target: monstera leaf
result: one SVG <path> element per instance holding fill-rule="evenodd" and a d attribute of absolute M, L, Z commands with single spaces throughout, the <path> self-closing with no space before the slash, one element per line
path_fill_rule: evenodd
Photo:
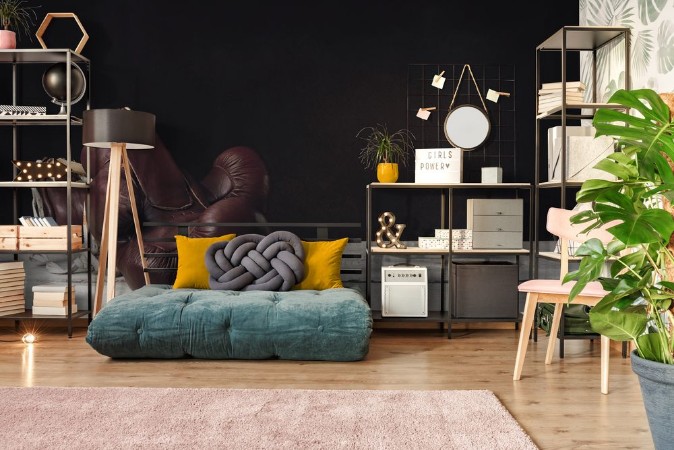
<path fill-rule="evenodd" d="M 674 121 L 670 116 L 670 109 L 656 92 L 650 89 L 626 90 L 622 89 L 615 92 L 608 101 L 626 108 L 599 108 L 593 120 L 597 136 L 613 136 L 617 141 L 619 150 L 594 166 L 615 176 L 615 180 L 590 179 L 584 182 L 576 197 L 578 203 L 592 203 L 592 208 L 573 216 L 570 222 L 584 225 L 587 230 L 603 226 L 614 238 L 605 248 L 600 241 L 591 239 L 579 248 L 575 254 L 583 257 L 577 270 L 566 275 L 564 282 L 576 280 L 570 300 L 590 282 L 598 280 L 609 293 L 590 311 L 590 322 L 594 330 L 612 339 L 633 341 L 641 358 L 674 365 L 674 336 L 670 330 L 666 319 L 674 297 L 674 281 L 666 263 L 674 260 L 674 255 L 668 246 L 674 229 L 674 218 L 671 212 L 663 208 L 663 197 L 674 201 L 674 174 L 669 162 L 674 161 Z M 599 275 L 599 268 L 610 262 L 610 278 Z"/>

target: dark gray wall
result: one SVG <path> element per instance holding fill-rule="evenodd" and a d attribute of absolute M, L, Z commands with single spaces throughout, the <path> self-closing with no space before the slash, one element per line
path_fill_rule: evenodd
<path fill-rule="evenodd" d="M 204 176 L 216 154 L 231 146 L 246 145 L 257 149 L 269 168 L 271 188 L 268 216 L 269 221 L 364 221 L 365 185 L 374 179 L 374 172 L 364 170 L 358 160 L 359 143 L 354 136 L 362 127 L 384 122 L 392 129 L 405 127 L 407 64 L 416 63 L 515 64 L 517 76 L 516 88 L 518 173 L 524 181 L 533 181 L 535 46 L 562 26 L 578 24 L 578 2 L 547 2 L 528 12 L 511 2 L 400 1 L 284 2 L 272 1 L 175 3 L 160 0 L 74 1 L 49 0 L 38 11 L 38 23 L 47 12 L 75 11 L 91 37 L 82 53 L 93 61 L 92 106 L 102 108 L 128 106 L 157 114 L 158 131 L 180 165 L 197 178 Z M 29 138 L 36 156 L 50 155 L 54 140 L 39 129 Z M 68 46 L 69 28 L 59 23 L 46 38 L 51 46 Z M 32 92 L 25 88 L 26 102 L 48 102 L 38 80 Z M 12 101 L 5 97 L 8 78 L 2 75 L 2 103 Z M 413 181 L 413 172 L 405 171 L 401 181 Z M 20 46 L 39 47 L 24 41 Z"/>

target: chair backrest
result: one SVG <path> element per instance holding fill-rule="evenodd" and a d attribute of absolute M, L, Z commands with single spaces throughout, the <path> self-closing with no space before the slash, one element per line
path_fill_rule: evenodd
<path fill-rule="evenodd" d="M 605 245 L 614 238 L 606 229 L 612 224 L 602 226 L 587 233 L 582 233 L 586 226 L 585 224 L 572 224 L 570 220 L 579 211 L 557 208 L 550 208 L 548 211 L 546 229 L 552 234 L 560 238 L 574 241 L 583 242 L 592 238 L 599 238 Z"/>
<path fill-rule="evenodd" d="M 594 229 L 587 233 L 582 232 L 587 226 L 584 224 L 572 224 L 570 218 L 579 212 L 577 211 L 552 207 L 548 210 L 546 228 L 550 233 L 558 237 L 560 241 L 560 252 L 561 256 L 560 271 L 560 280 L 565 276 L 569 269 L 569 256 L 568 252 L 569 246 L 569 241 L 584 242 L 592 238 L 597 238 L 605 244 L 609 243 L 613 237 L 606 229 L 614 223 L 606 224 L 599 228 Z"/>

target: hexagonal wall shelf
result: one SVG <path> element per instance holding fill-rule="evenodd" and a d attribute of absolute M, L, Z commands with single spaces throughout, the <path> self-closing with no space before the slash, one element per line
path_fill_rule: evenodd
<path fill-rule="evenodd" d="M 69 18 L 74 20 L 80 29 L 83 35 L 74 51 L 79 54 L 88 40 L 89 36 L 77 16 L 73 13 L 47 13 L 43 21 L 37 31 L 36 36 L 42 48 L 47 49 L 46 45 L 42 38 L 43 35 L 53 19 L 56 18 Z"/>

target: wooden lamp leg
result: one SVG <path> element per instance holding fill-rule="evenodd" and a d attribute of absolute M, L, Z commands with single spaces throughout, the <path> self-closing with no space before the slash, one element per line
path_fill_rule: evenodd
<path fill-rule="evenodd" d="M 145 270 L 147 267 L 146 260 L 144 254 L 144 245 L 142 236 L 140 223 L 138 215 L 134 189 L 133 186 L 131 171 L 131 165 L 125 146 L 122 152 L 122 164 L 124 169 L 125 175 L 132 213 L 138 246 L 140 258 L 144 276 L 145 284 L 149 286 L 150 282 L 149 273 Z"/>
<path fill-rule="evenodd" d="M 120 179 L 121 159 L 123 144 L 114 143 L 110 151 L 110 155 L 103 226 L 99 256 L 99 265 L 97 277 L 96 293 L 93 314 L 96 315 L 102 307 L 102 300 L 106 269 L 107 265 L 107 279 L 106 302 L 114 297 L 115 287 L 117 236 Z"/>
<path fill-rule="evenodd" d="M 109 216 L 107 229 L 108 239 L 108 253 L 106 293 L 106 302 L 111 300 L 115 295 L 116 263 L 118 228 L 119 206 L 122 155 L 125 145 L 122 143 L 113 143 L 111 148 L 109 172 L 110 182 L 110 191 L 108 192 L 109 208 L 106 212 Z"/>
<path fill-rule="evenodd" d="M 99 266 L 97 276 L 95 297 L 93 313 L 94 317 L 99 312 L 102 306 L 102 302 L 103 292 L 107 262 L 108 245 L 109 239 L 108 240 L 109 207 L 111 178 L 109 175 L 107 181 L 105 205 L 104 208 L 104 216 L 99 254 Z"/>

